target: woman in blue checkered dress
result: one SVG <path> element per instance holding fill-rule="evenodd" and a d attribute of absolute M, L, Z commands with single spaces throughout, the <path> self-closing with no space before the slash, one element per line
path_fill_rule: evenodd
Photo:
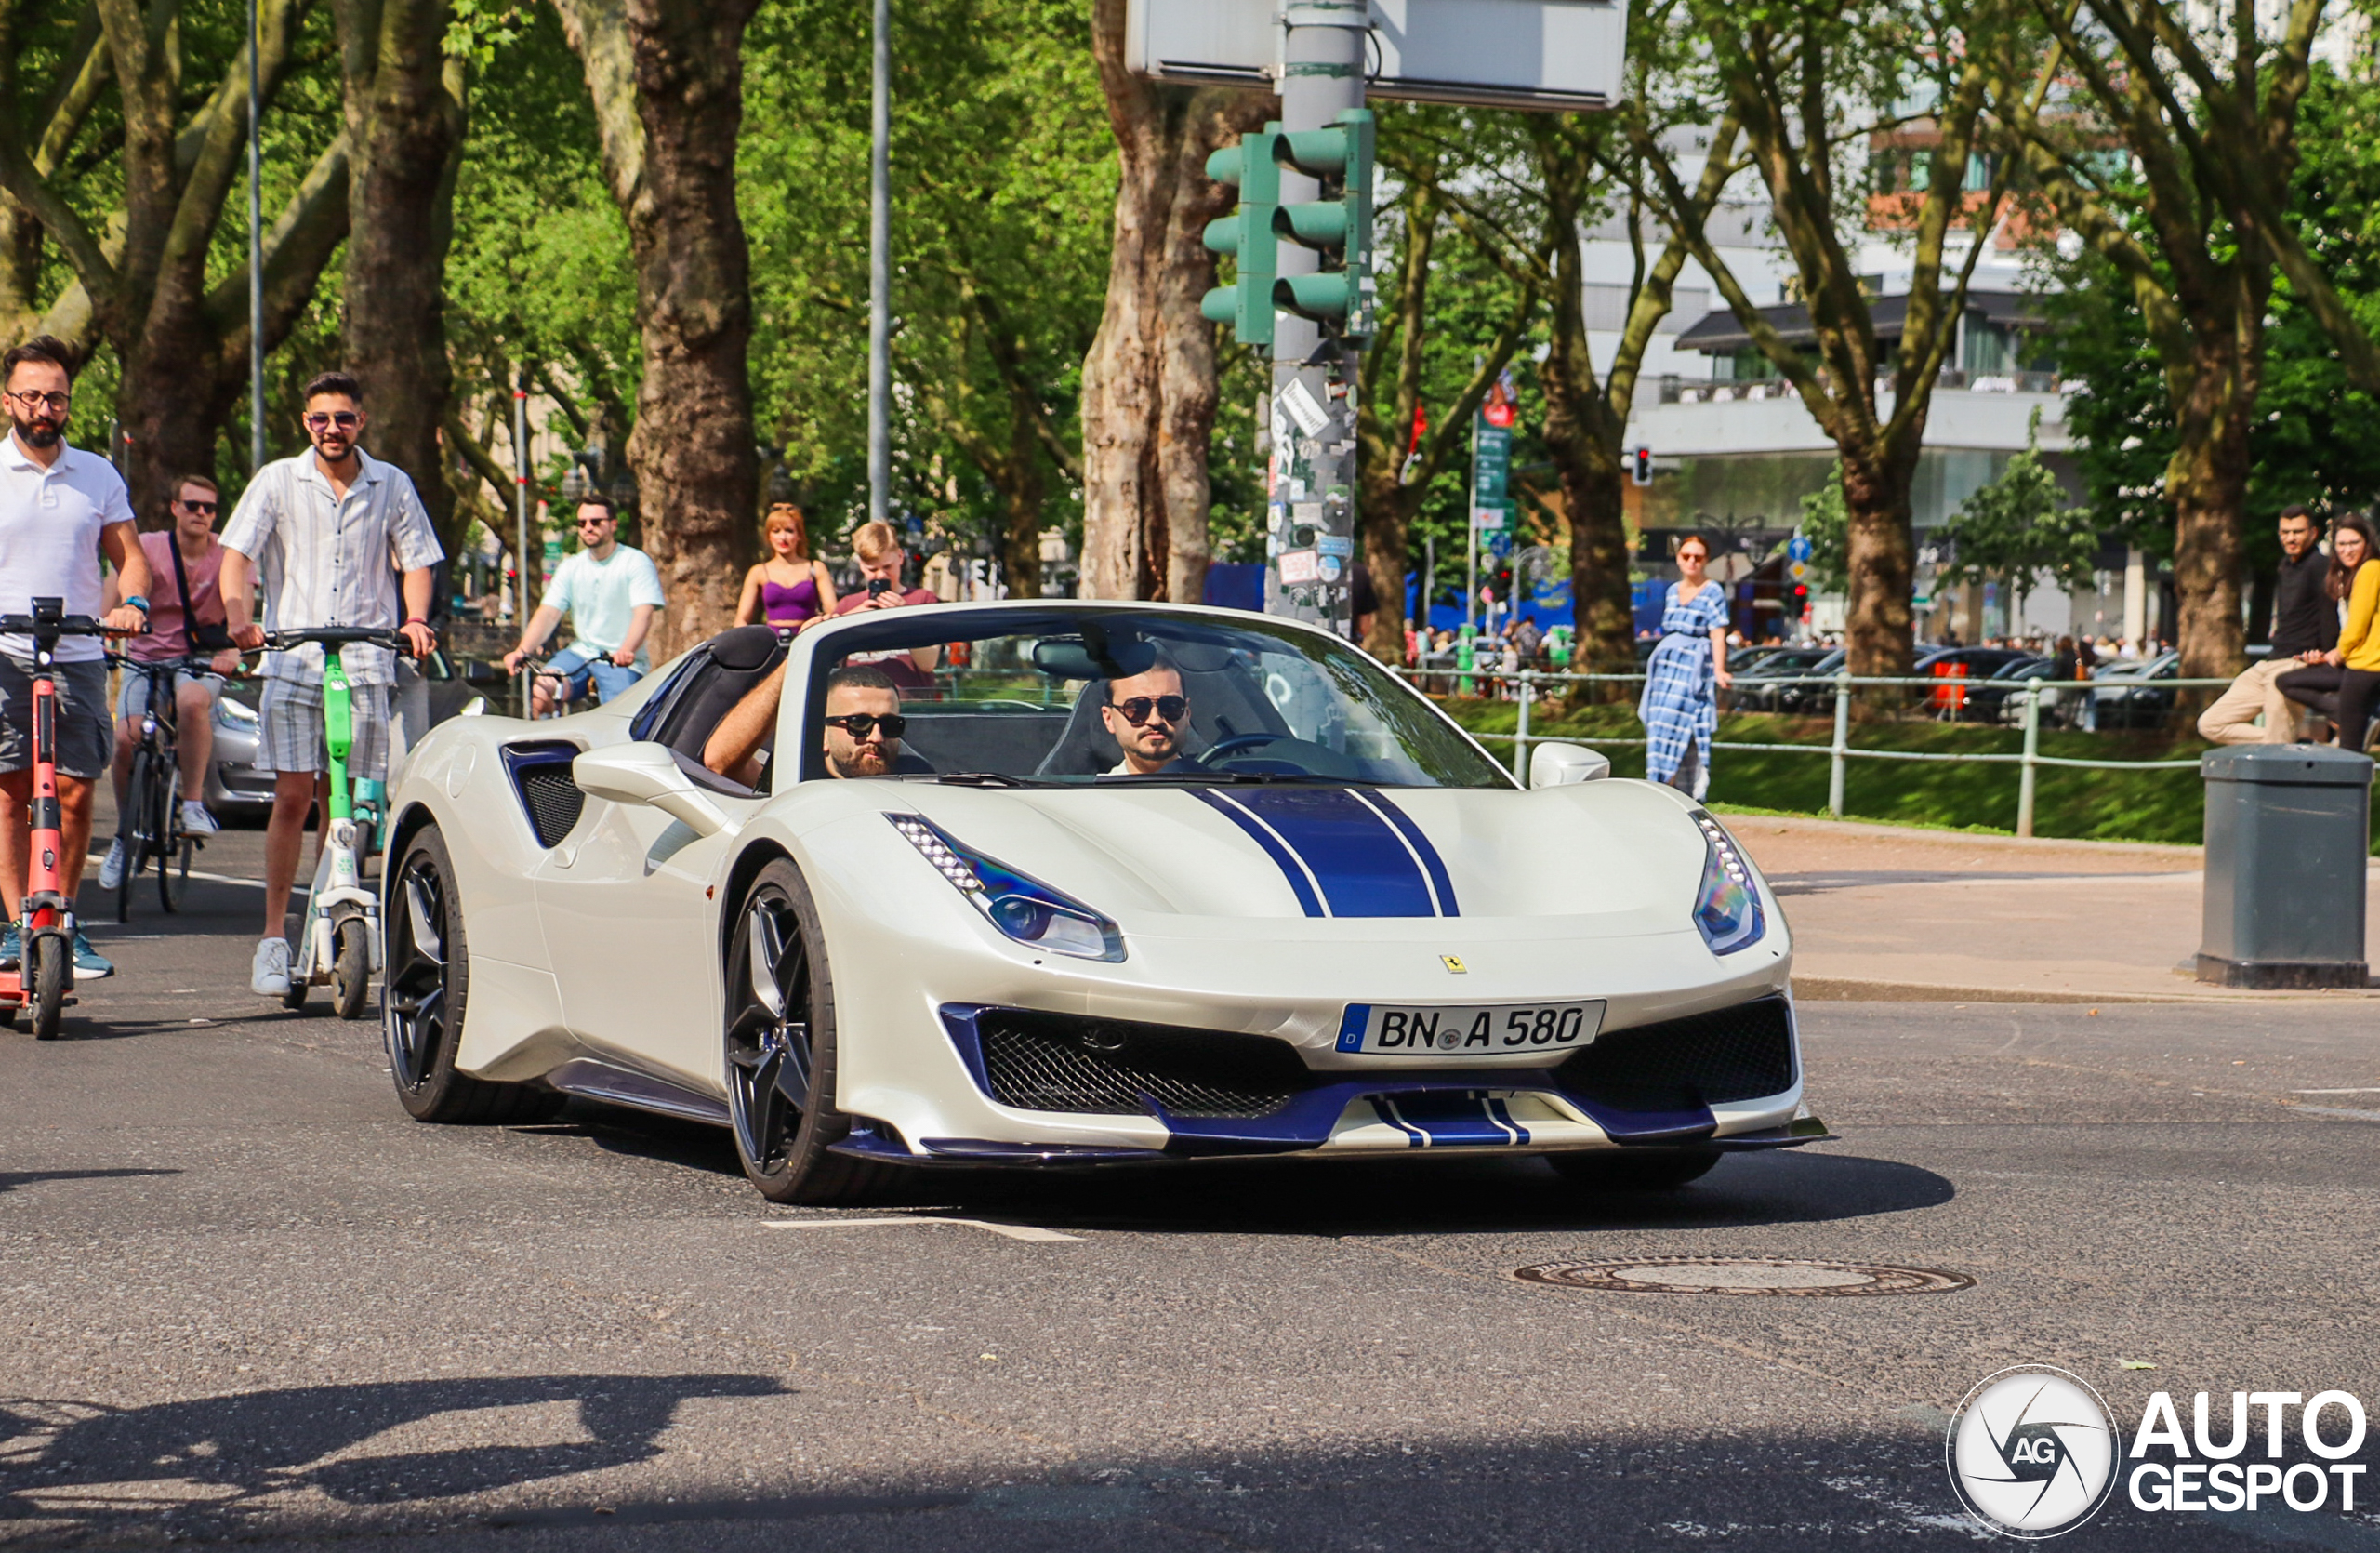
<path fill-rule="evenodd" d="M 1684 788 L 1699 800 L 1708 790 L 1712 739 L 1716 730 L 1715 690 L 1728 687 L 1732 680 L 1725 666 L 1730 613 L 1724 587 L 1708 579 L 1709 545 L 1700 537 L 1690 537 L 1680 544 L 1675 557 L 1682 578 L 1666 591 L 1661 640 L 1648 661 L 1639 713 L 1647 732 L 1646 775 L 1649 779 Z"/>

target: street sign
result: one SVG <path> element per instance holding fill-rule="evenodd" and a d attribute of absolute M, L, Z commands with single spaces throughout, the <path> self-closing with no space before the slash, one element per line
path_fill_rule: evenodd
<path fill-rule="evenodd" d="M 1472 524 L 1474 529 L 1483 533 L 1510 529 L 1514 508 L 1508 504 L 1474 506 L 1472 510 Z"/>
<path fill-rule="evenodd" d="M 1810 539 L 1797 533 L 1789 539 L 1786 549 L 1789 559 L 1795 563 L 1804 563 L 1813 559 L 1814 546 Z"/>
<path fill-rule="evenodd" d="M 1626 0 L 1371 0 L 1370 56 L 1378 65 L 1364 85 L 1366 97 L 1558 111 L 1611 108 L 1623 95 Z M 1281 63 L 1281 0 L 1127 0 L 1126 59 L 1135 73 L 1161 79 L 1265 86 L 1278 79 Z"/>
<path fill-rule="evenodd" d="M 1805 581 L 1809 574 L 1809 567 L 1805 560 L 1796 559 L 1790 562 L 1788 568 L 1788 575 L 1793 582 L 1798 583 Z"/>

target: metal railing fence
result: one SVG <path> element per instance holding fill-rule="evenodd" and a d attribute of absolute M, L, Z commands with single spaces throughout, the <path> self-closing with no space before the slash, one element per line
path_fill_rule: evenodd
<path fill-rule="evenodd" d="M 2020 702 L 2021 751 L 1920 751 L 1857 748 L 1850 743 L 1851 693 L 1857 688 L 1891 686 L 1964 696 L 1990 682 L 1953 677 L 1918 676 L 1856 676 L 1846 672 L 1827 676 L 1780 676 L 1760 680 L 1761 687 L 1811 686 L 1832 690 L 1833 735 L 1830 744 L 1712 740 L 1713 750 L 1826 754 L 1830 760 L 1829 812 L 1839 818 L 1844 813 L 1846 775 L 1851 760 L 1998 763 L 2020 767 L 2016 835 L 2033 836 L 2038 771 L 2043 767 L 2132 771 L 2198 770 L 2200 760 L 2124 762 L 2043 755 L 2038 748 L 2043 707 L 2056 697 L 2090 696 L 2104 686 L 2098 682 L 2028 681 L 2006 689 Z M 1472 733 L 1475 739 L 1514 744 L 1512 765 L 1515 776 L 1526 784 L 1531 745 L 1555 741 L 1531 733 L 1531 709 L 1541 686 L 1557 684 L 1644 684 L 1646 674 L 1577 673 L 1523 669 L 1509 674 L 1498 669 L 1389 666 L 1391 672 L 1409 681 L 1510 687 L 1515 706 L 1515 733 Z M 2226 679 L 2160 679 L 2121 682 L 2121 688 L 2151 688 L 2159 692 L 2228 686 Z M 1560 742 L 1623 747 L 1644 747 L 1646 738 L 1563 734 Z"/>

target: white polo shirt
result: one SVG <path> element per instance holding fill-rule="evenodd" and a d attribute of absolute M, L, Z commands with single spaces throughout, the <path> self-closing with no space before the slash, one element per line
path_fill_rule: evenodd
<path fill-rule="evenodd" d="M 29 614 L 33 597 L 60 597 L 66 614 L 99 617 L 102 605 L 101 532 L 111 523 L 131 524 L 135 518 L 125 483 L 109 462 L 96 454 L 66 445 L 46 470 L 32 458 L 12 431 L 0 436 L 0 614 Z M 54 652 L 57 661 L 94 661 L 104 657 L 102 639 L 83 636 L 60 638 Z M 30 661 L 35 649 L 30 636 L 0 635 L 0 652 Z"/>

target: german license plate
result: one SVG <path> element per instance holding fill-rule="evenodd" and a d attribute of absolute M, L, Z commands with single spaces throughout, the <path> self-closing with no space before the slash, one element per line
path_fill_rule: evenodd
<path fill-rule="evenodd" d="M 1466 1057 L 1527 1052 L 1564 1053 L 1593 1042 L 1606 1002 L 1594 1000 L 1556 1003 L 1456 1007 L 1372 1004 L 1347 1004 L 1336 1048 L 1348 1053 Z"/>

